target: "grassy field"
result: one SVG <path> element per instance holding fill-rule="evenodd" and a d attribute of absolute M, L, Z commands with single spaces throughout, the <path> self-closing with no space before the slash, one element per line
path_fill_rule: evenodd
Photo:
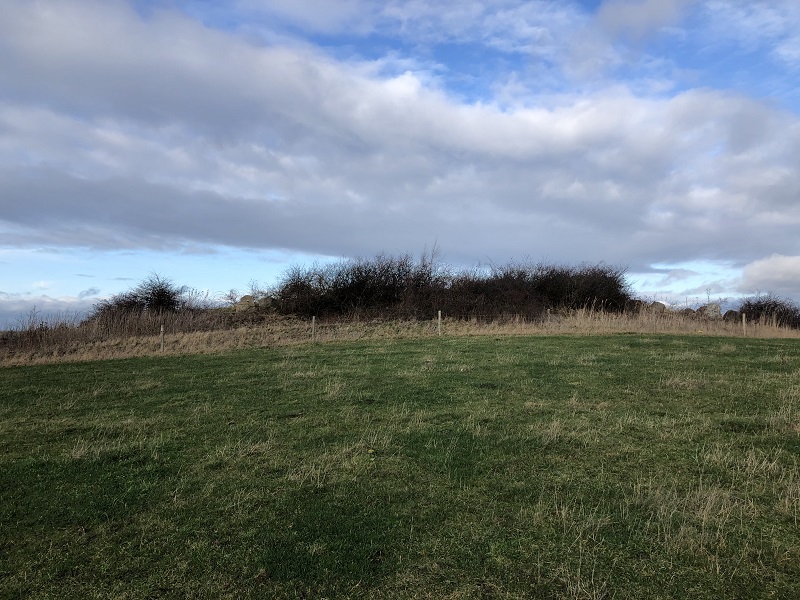
<path fill-rule="evenodd" d="M 165 356 L 1 368 L 0 373 L 0 597 L 65 598 L 326 598 L 800 598 L 800 340 L 638 334 L 583 336 L 492 336 L 306 344 L 196 356 Z"/>

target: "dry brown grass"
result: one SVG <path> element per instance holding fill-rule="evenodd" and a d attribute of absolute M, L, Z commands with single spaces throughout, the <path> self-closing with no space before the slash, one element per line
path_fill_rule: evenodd
<path fill-rule="evenodd" d="M 216 330 L 172 333 L 167 327 L 162 351 L 158 324 L 152 322 L 153 335 L 132 335 L 88 340 L 84 337 L 70 334 L 70 325 L 62 324 L 58 329 L 44 330 L 37 342 L 22 348 L 13 348 L 0 342 L 0 366 L 98 360 L 159 355 L 210 354 L 239 349 L 362 340 L 426 338 L 439 335 L 437 321 L 343 321 L 317 322 L 312 332 L 312 321 L 275 316 L 265 322 Z M 442 336 L 588 335 L 627 334 L 664 334 L 762 338 L 800 338 L 800 330 L 779 327 L 773 324 L 748 323 L 745 331 L 740 323 L 691 318 L 676 312 L 627 314 L 608 313 L 580 310 L 562 315 L 552 315 L 541 321 L 531 322 L 517 317 L 491 321 L 443 319 Z"/>

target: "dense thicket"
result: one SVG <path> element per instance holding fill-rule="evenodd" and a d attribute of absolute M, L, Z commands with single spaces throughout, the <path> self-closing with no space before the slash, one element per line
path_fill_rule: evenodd
<path fill-rule="evenodd" d="M 395 257 L 380 254 L 372 259 L 350 259 L 327 265 L 294 266 L 284 273 L 277 285 L 273 295 L 275 306 L 280 313 L 302 316 L 394 316 L 415 317 L 423 314 L 428 318 L 449 284 L 449 274 L 431 256 L 424 256 L 417 262 L 408 255 Z"/>
<path fill-rule="evenodd" d="M 621 311 L 633 298 L 622 269 L 603 264 L 570 266 L 535 263 L 459 271 L 438 263 L 432 255 L 415 260 L 409 255 L 394 257 L 380 254 L 371 259 L 352 259 L 326 265 L 294 266 L 284 273 L 273 294 L 275 308 L 281 313 L 301 316 L 342 317 L 428 318 L 440 309 L 450 317 L 473 318 L 495 318 L 515 315 L 533 319 L 540 317 L 547 312 L 588 307 L 610 311 Z"/>
<path fill-rule="evenodd" d="M 745 299 L 741 304 L 739 312 L 745 314 L 749 322 L 760 322 L 764 324 L 774 324 L 783 327 L 800 328 L 800 307 L 791 301 L 769 294 Z"/>

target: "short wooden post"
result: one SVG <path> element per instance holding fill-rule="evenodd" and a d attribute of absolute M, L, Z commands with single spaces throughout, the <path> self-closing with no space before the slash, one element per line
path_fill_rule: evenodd
<path fill-rule="evenodd" d="M 165 348 L 164 335 L 164 326 L 165 325 L 161 324 L 160 329 L 160 340 L 161 352 L 164 352 Z"/>
<path fill-rule="evenodd" d="M 438 312 L 438 320 L 437 327 L 438 335 L 441 336 L 442 334 L 442 314 L 440 309 Z"/>
<path fill-rule="evenodd" d="M 315 342 L 316 338 L 315 330 L 316 328 L 316 317 L 312 315 L 312 342 Z"/>
<path fill-rule="evenodd" d="M 746 314 L 742 313 L 742 319 L 743 335 L 746 336 Z"/>

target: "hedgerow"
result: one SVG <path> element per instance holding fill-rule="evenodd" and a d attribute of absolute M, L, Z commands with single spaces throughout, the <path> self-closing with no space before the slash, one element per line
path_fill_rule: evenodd
<path fill-rule="evenodd" d="M 379 254 L 372 258 L 349 259 L 326 265 L 293 266 L 282 275 L 274 291 L 275 308 L 281 313 L 300 316 L 413 318 L 442 310 L 451 317 L 474 318 L 494 318 L 511 315 L 537 319 L 547 312 L 589 307 L 614 312 L 622 311 L 633 298 L 624 270 L 601 263 L 572 266 L 539 263 L 517 264 L 459 271 L 438 262 L 432 254 L 415 261 L 409 254 L 396 257 Z"/>
<path fill-rule="evenodd" d="M 800 307 L 790 300 L 780 298 L 771 294 L 764 294 L 745 299 L 740 306 L 739 312 L 744 314 L 749 322 L 759 322 L 763 324 L 773 324 L 781 327 L 800 328 Z"/>

